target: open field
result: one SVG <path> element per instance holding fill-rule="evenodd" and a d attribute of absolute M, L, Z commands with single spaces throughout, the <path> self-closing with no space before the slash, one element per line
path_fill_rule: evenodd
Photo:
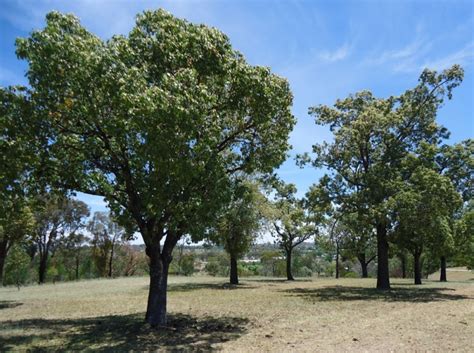
<path fill-rule="evenodd" d="M 385 293 L 376 292 L 374 279 L 318 279 L 289 282 L 271 278 L 244 279 L 238 288 L 225 285 L 227 279 L 208 277 L 171 277 L 169 294 L 170 328 L 160 332 L 152 332 L 143 321 L 147 292 L 147 278 L 125 278 L 110 280 L 95 280 L 26 287 L 19 291 L 15 288 L 0 288 L 0 350 L 45 349 L 110 351 L 131 350 L 187 350 L 262 351 L 398 351 L 474 351 L 474 274 L 466 271 L 448 272 L 451 281 L 447 283 L 428 281 L 423 286 L 413 286 L 410 280 L 393 280 L 393 290 Z"/>

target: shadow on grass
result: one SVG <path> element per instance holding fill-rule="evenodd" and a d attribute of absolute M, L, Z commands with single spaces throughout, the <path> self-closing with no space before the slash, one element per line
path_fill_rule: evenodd
<path fill-rule="evenodd" d="M 144 314 L 134 314 L 132 315 L 118 315 L 90 318 L 56 320 L 58 319 L 36 319 L 0 322 L 0 351 L 19 350 L 47 351 L 56 350 L 67 351 L 88 350 L 104 352 L 156 350 L 160 349 L 170 351 L 210 351 L 214 349 L 212 345 L 236 339 L 247 332 L 248 319 L 229 317 L 203 317 L 198 319 L 188 315 L 177 314 L 168 316 L 168 327 L 159 329 L 153 329 L 144 322 Z"/>
<path fill-rule="evenodd" d="M 23 305 L 23 303 L 15 301 L 11 301 L 8 300 L 4 301 L 0 301 L 0 310 L 3 309 L 14 308 L 18 306 Z"/>
<path fill-rule="evenodd" d="M 289 295 L 300 297 L 314 302 L 319 301 L 348 301 L 371 300 L 410 302 L 428 302 L 448 300 L 455 300 L 470 299 L 470 297 L 457 294 L 445 293 L 448 291 L 454 291 L 454 289 L 448 288 L 422 288 L 413 286 L 411 287 L 394 287 L 390 290 L 386 291 L 377 290 L 376 288 L 371 288 L 340 286 L 332 286 L 313 289 L 309 288 L 296 288 L 283 291 L 291 294 Z"/>
<path fill-rule="evenodd" d="M 203 289 L 228 290 L 253 288 L 244 284 L 235 285 L 228 283 L 181 283 L 179 284 L 168 284 L 168 292 L 184 292 Z M 148 289 L 148 285 L 146 288 Z"/>
<path fill-rule="evenodd" d="M 302 279 L 288 280 L 285 278 L 270 279 L 252 278 L 245 278 L 245 281 L 249 282 L 262 283 L 291 283 L 306 282 L 310 282 L 313 280 L 309 279 Z"/>

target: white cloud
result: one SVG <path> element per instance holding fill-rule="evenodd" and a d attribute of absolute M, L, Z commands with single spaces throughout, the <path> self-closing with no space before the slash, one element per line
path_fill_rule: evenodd
<path fill-rule="evenodd" d="M 444 57 L 429 61 L 426 61 L 420 68 L 422 69 L 427 68 L 437 70 L 442 70 L 447 68 L 455 64 L 459 64 L 462 66 L 466 66 L 470 64 L 474 58 L 474 42 L 470 42 L 463 48 Z"/>
<path fill-rule="evenodd" d="M 344 59 L 349 55 L 351 50 L 351 46 L 347 43 L 333 51 L 325 51 L 321 52 L 318 56 L 322 61 L 330 62 L 334 62 L 339 61 Z"/>

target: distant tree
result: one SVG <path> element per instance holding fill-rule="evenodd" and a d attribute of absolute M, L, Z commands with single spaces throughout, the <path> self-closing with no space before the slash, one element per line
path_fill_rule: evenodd
<path fill-rule="evenodd" d="M 238 284 L 238 268 L 237 261 L 247 252 L 257 236 L 261 224 L 260 220 L 263 194 L 261 195 L 256 184 L 254 184 L 249 181 L 243 181 L 237 180 L 233 188 L 232 197 L 230 202 L 222 211 L 215 227 L 211 230 L 210 239 L 217 244 L 222 245 L 230 258 L 230 284 Z"/>
<path fill-rule="evenodd" d="M 64 237 L 77 232 L 85 226 L 85 218 L 89 216 L 89 208 L 84 202 L 66 197 L 62 195 L 47 194 L 38 199 L 34 214 L 35 222 L 35 228 L 32 234 L 32 239 L 36 245 L 38 252 L 39 259 L 38 280 L 40 284 L 44 283 L 49 257 L 56 249 Z"/>
<path fill-rule="evenodd" d="M 373 229 L 364 214 L 351 213 L 343 216 L 341 221 L 346 231 L 341 244 L 343 256 L 347 258 L 355 258 L 358 260 L 361 267 L 361 278 L 368 278 L 368 265 L 376 259 L 376 250 L 375 235 Z"/>
<path fill-rule="evenodd" d="M 440 148 L 435 158 L 436 162 L 436 166 L 439 173 L 449 178 L 462 198 L 465 203 L 469 202 L 474 197 L 474 140 L 469 139 L 453 145 L 445 145 Z M 454 231 L 454 241 L 452 242 L 439 245 L 435 252 L 440 259 L 440 281 L 447 281 L 447 275 L 446 271 L 447 263 L 447 258 L 453 256 L 460 250 L 462 251 L 463 246 L 461 246 L 466 239 L 463 233 Z M 455 214 L 452 218 L 458 218 Z"/>
<path fill-rule="evenodd" d="M 28 280 L 29 276 L 29 267 L 30 263 L 29 258 L 24 248 L 21 243 L 17 242 L 12 245 L 11 249 L 11 253 L 9 257 L 6 262 L 5 268 L 5 272 L 4 285 L 16 285 L 19 291 L 21 285 L 25 284 Z"/>
<path fill-rule="evenodd" d="M 389 206 L 389 199 L 398 193 L 401 174 L 404 170 L 402 162 L 409 153 L 416 153 L 421 143 L 428 142 L 438 142 L 447 136 L 446 129 L 436 124 L 436 112 L 443 103 L 445 97 L 451 98 L 453 88 L 459 85 L 463 77 L 463 70 L 457 64 L 441 73 L 428 70 L 423 71 L 415 88 L 406 91 L 399 96 L 382 99 L 376 98 L 370 91 L 363 91 L 344 99 L 336 101 L 334 108 L 322 105 L 310 108 L 310 113 L 315 116 L 317 124 L 328 125 L 334 136 L 334 141 L 314 145 L 315 159 L 306 154 L 298 158 L 301 164 L 311 162 L 314 167 L 327 167 L 329 172 L 329 185 L 334 203 L 354 211 L 363 208 L 371 220 L 371 225 L 375 230 L 377 242 L 377 289 L 390 289 L 388 260 L 389 256 L 388 230 L 390 229 Z"/>
<path fill-rule="evenodd" d="M 455 222 L 454 230 L 456 234 L 455 241 L 455 257 L 458 263 L 466 266 L 470 269 L 474 269 L 474 201 L 470 200 L 461 211 L 460 216 Z"/>
<path fill-rule="evenodd" d="M 286 259 L 286 274 L 288 280 L 294 280 L 292 272 L 292 258 L 293 250 L 299 245 L 315 236 L 317 232 L 317 225 L 314 218 L 310 214 L 305 207 L 305 200 L 296 197 L 297 190 L 295 184 L 286 184 L 280 181 L 275 184 L 274 199 L 271 203 L 270 224 L 271 224 L 270 231 L 275 240 L 276 244 L 284 251 Z"/>
<path fill-rule="evenodd" d="M 452 242 L 453 230 L 451 216 L 454 210 L 460 207 L 461 199 L 449 179 L 439 174 L 434 170 L 424 167 L 418 167 L 411 175 L 399 193 L 394 197 L 395 229 L 395 241 L 410 252 L 414 258 L 414 272 L 415 284 L 421 284 L 421 258 L 424 248 L 430 247 L 434 249 L 445 247 L 447 242 Z"/>
<path fill-rule="evenodd" d="M 66 266 L 71 263 L 74 270 L 74 279 L 79 281 L 80 273 L 80 268 L 81 262 L 85 257 L 85 247 L 90 239 L 85 235 L 79 232 L 72 232 L 65 236 L 61 241 L 59 246 L 62 252 L 63 256 L 63 261 Z"/>
<path fill-rule="evenodd" d="M 113 263 L 116 250 L 118 245 L 130 237 L 123 227 L 114 221 L 109 213 L 105 212 L 95 212 L 92 218 L 87 225 L 87 229 L 92 235 L 91 241 L 93 256 L 99 276 L 108 276 L 110 279 L 113 275 Z"/>
<path fill-rule="evenodd" d="M 75 16 L 52 12 L 46 15 L 46 27 L 16 42 L 18 57 L 28 61 L 28 76 L 35 115 L 45 123 L 41 131 L 48 136 L 48 151 L 61 177 L 56 180 L 66 188 L 105 197 L 114 215 L 121 225 L 142 235 L 150 262 L 150 282 L 146 321 L 155 327 L 166 325 L 167 276 L 173 249 L 180 238 L 188 233 L 198 240 L 213 221 L 221 206 L 229 201 L 229 180 L 235 171 L 269 173 L 283 162 L 289 146 L 287 138 L 296 120 L 291 113 L 292 96 L 287 81 L 271 73 L 268 68 L 250 66 L 241 54 L 232 49 L 228 37 L 215 29 L 181 20 L 162 10 L 145 12 L 137 16 L 136 25 L 127 36 L 118 35 L 104 41 L 86 30 Z"/>

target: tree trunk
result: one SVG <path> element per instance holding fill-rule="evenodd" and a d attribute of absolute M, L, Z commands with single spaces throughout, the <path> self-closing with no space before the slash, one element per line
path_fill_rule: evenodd
<path fill-rule="evenodd" d="M 171 259 L 165 258 L 160 253 L 159 243 L 158 246 L 147 248 L 147 254 L 150 259 L 150 283 L 148 300 L 145 320 L 153 327 L 166 326 L 167 320 L 167 311 L 166 307 L 167 303 L 167 281 L 169 264 Z"/>
<path fill-rule="evenodd" d="M 340 243 L 336 242 L 336 270 L 335 268 L 336 274 L 336 279 L 340 278 L 339 277 L 339 244 Z"/>
<path fill-rule="evenodd" d="M 238 274 L 237 259 L 233 256 L 231 256 L 230 259 L 230 283 L 236 285 L 239 283 L 238 280 Z"/>
<path fill-rule="evenodd" d="M 3 283 L 3 272 L 7 254 L 8 250 L 8 241 L 5 239 L 0 242 L 0 285 L 4 284 Z"/>
<path fill-rule="evenodd" d="M 377 236 L 377 258 L 378 262 L 377 267 L 377 289 L 386 290 L 390 289 L 389 270 L 388 248 L 387 233 L 386 227 L 384 223 L 378 223 L 376 228 Z"/>
<path fill-rule="evenodd" d="M 112 243 L 111 252 L 109 261 L 108 276 L 110 278 L 112 278 L 113 272 L 113 266 L 112 268 L 113 263 L 114 249 L 115 245 L 113 241 Z"/>
<path fill-rule="evenodd" d="M 446 257 L 444 256 L 442 256 L 440 260 L 441 264 L 440 269 L 440 282 L 447 282 L 446 265 Z"/>
<path fill-rule="evenodd" d="M 407 277 L 406 264 L 406 256 L 404 255 L 399 255 L 399 257 L 401 264 L 402 278 L 406 278 Z"/>
<path fill-rule="evenodd" d="M 79 278 L 79 266 L 80 264 L 79 257 L 76 256 L 75 272 L 75 279 L 78 280 Z"/>
<path fill-rule="evenodd" d="M 292 260 L 292 250 L 290 249 L 288 250 L 287 248 L 286 253 L 286 266 L 287 280 L 289 280 L 293 281 L 294 279 L 293 275 L 292 274 L 291 262 Z"/>
<path fill-rule="evenodd" d="M 422 277 L 421 270 L 421 264 L 420 260 L 421 256 L 421 251 L 415 251 L 413 255 L 414 257 L 414 282 L 416 285 L 420 285 L 422 284 L 421 275 Z"/>
<path fill-rule="evenodd" d="M 47 252 L 43 254 L 40 254 L 40 258 L 38 274 L 39 275 L 38 279 L 38 283 L 42 285 L 45 281 L 46 272 L 47 266 L 47 260 L 48 256 Z"/>
<path fill-rule="evenodd" d="M 370 262 L 366 261 L 365 254 L 359 254 L 358 258 L 360 263 L 360 267 L 362 270 L 362 278 L 369 278 L 369 272 L 367 269 L 368 265 L 369 267 L 369 263 Z"/>

